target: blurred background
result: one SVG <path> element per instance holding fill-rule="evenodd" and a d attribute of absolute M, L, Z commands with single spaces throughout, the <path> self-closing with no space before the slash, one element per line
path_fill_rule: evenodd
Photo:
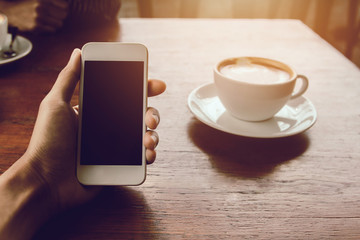
<path fill-rule="evenodd" d="M 122 5 L 120 13 L 120 17 L 125 18 L 141 17 L 148 18 L 256 18 L 279 19 L 298 19 L 302 21 L 351 60 L 360 68 L 360 0 L 122 0 Z"/>

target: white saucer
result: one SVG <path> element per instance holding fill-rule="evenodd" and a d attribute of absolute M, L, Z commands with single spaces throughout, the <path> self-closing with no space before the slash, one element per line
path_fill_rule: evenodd
<path fill-rule="evenodd" d="M 217 96 L 215 85 L 212 83 L 208 83 L 193 90 L 188 97 L 188 106 L 197 119 L 209 126 L 224 132 L 242 136 L 261 138 L 276 138 L 294 135 L 302 132 L 310 128 L 315 123 L 317 116 L 316 110 L 313 104 L 306 98 L 302 96 L 296 99 L 291 100 L 272 118 L 268 120 L 259 122 L 251 122 L 239 120 L 227 112 Z"/>
<path fill-rule="evenodd" d="M 0 66 L 11 62 L 15 61 L 24 57 L 31 52 L 32 48 L 32 43 L 27 39 L 23 37 L 18 35 L 15 40 L 13 44 L 13 48 L 17 53 L 18 54 L 14 57 L 10 58 L 4 58 L 2 57 L 2 53 L 0 50 Z M 10 45 L 11 37 L 10 33 L 9 35 L 8 33 L 6 41 L 5 48 Z"/>

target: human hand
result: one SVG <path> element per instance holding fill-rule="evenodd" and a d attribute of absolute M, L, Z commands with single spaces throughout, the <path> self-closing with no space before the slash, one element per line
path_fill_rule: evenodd
<path fill-rule="evenodd" d="M 61 211 L 82 203 L 90 199 L 99 191 L 99 187 L 84 186 L 79 183 L 75 175 L 77 134 L 78 120 L 77 110 L 69 104 L 78 81 L 80 73 L 80 62 L 81 50 L 75 49 L 67 65 L 60 73 L 57 80 L 49 93 L 41 103 L 34 129 L 28 148 L 22 157 L 0 176 L 0 239 L 30 239 L 36 230 L 51 217 Z M 155 160 L 156 154 L 155 150 L 158 140 L 157 133 L 151 130 L 146 133 L 144 140 L 147 162 L 151 163 Z M 157 80 L 148 80 L 148 96 L 153 96 L 162 93 L 166 87 L 164 82 Z M 149 108 L 145 117 L 146 125 L 151 129 L 155 129 L 159 122 L 159 115 L 156 109 Z"/>
<path fill-rule="evenodd" d="M 97 193 L 99 188 L 91 187 L 86 187 L 80 184 L 76 178 L 75 173 L 76 152 L 78 120 L 77 109 L 70 106 L 70 101 L 80 76 L 80 62 L 81 50 L 75 49 L 67 65 L 60 73 L 57 80 L 49 93 L 41 103 L 38 115 L 28 149 L 20 161 L 29 166 L 30 172 L 38 177 L 38 180 L 43 184 L 47 185 L 50 191 L 55 207 L 54 211 L 58 212 L 62 210 L 84 202 L 92 197 Z M 151 130 L 145 134 L 144 143 L 146 150 L 147 163 L 152 163 L 155 159 L 156 155 L 155 148 L 158 142 L 158 136 L 155 131 Z M 155 129 L 159 122 L 159 114 L 157 110 L 153 108 L 149 108 L 145 117 L 145 123 L 151 129 Z M 157 80 L 149 80 L 148 89 L 148 96 L 154 96 L 163 92 L 166 88 L 164 82 Z"/>

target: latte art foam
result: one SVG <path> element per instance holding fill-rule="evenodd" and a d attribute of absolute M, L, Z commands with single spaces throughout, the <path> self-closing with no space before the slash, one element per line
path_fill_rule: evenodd
<path fill-rule="evenodd" d="M 250 83 L 261 84 L 271 84 L 284 82 L 289 81 L 290 77 L 289 73 L 280 69 L 268 66 L 261 65 L 259 64 L 248 63 L 244 64 L 232 64 L 223 66 L 220 70 L 221 73 L 229 78 L 236 80 Z"/>

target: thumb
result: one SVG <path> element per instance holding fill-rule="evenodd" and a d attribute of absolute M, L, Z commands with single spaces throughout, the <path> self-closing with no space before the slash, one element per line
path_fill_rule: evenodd
<path fill-rule="evenodd" d="M 60 73 L 51 91 L 57 97 L 66 102 L 70 102 L 71 99 L 78 81 L 79 81 L 81 69 L 81 50 L 79 49 L 74 49 L 70 58 L 69 61 L 65 67 Z"/>

